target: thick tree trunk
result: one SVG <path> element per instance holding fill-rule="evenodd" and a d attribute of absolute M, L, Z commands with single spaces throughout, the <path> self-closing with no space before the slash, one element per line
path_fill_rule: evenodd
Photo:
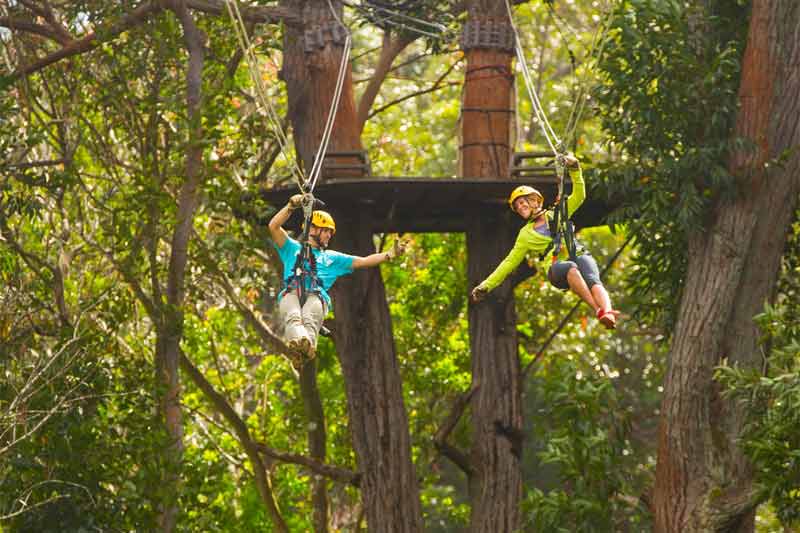
<path fill-rule="evenodd" d="M 519 524 L 519 506 L 522 490 L 521 464 L 522 430 L 519 359 L 517 353 L 516 314 L 514 307 L 513 287 L 508 280 L 480 304 L 470 306 L 469 313 L 473 385 L 476 389 L 471 405 L 472 421 L 472 446 L 470 457 L 472 472 L 469 481 L 471 508 L 471 522 L 470 531 L 483 533 L 516 531 Z M 476 285 L 492 270 L 513 245 L 513 229 L 505 217 L 500 219 L 484 218 L 470 228 L 467 234 L 467 244 L 469 256 L 468 277 L 471 286 Z"/>
<path fill-rule="evenodd" d="M 362 496 L 368 527 L 371 532 L 417 532 L 423 529 L 417 480 L 412 460 L 408 422 L 402 395 L 402 384 L 392 336 L 391 321 L 380 271 L 375 267 L 338 280 L 333 295 L 336 320 L 335 339 L 345 381 L 352 438 L 361 477 Z M 329 28 L 335 23 L 326 0 L 307 0 L 298 7 L 303 14 L 303 27 L 290 27 L 286 34 L 282 75 L 289 91 L 289 109 L 298 149 L 306 170 L 310 169 L 330 110 L 343 47 L 330 38 L 323 47 L 314 47 L 307 51 L 303 30 L 323 29 L 323 35 L 330 35 Z M 348 67 L 329 151 L 361 150 L 359 122 L 357 118 L 350 71 Z M 333 213 L 338 223 L 332 248 L 359 255 L 374 253 L 374 247 L 371 221 L 361 218 L 360 213 Z M 341 2 L 335 1 L 332 5 L 341 11 Z"/>
<path fill-rule="evenodd" d="M 390 316 L 380 271 L 376 268 L 359 271 L 338 281 L 334 304 L 337 324 L 335 338 L 345 382 L 353 443 L 362 476 L 361 482 L 362 496 L 369 532 L 422 532 L 422 519 L 418 485 L 412 459 L 407 415 L 403 401 L 400 373 L 394 346 Z M 338 244 L 362 256 L 374 250 L 370 228 L 371 222 L 357 216 L 346 220 L 349 229 Z"/>
<path fill-rule="evenodd" d="M 343 39 L 339 33 L 335 39 L 331 32 L 339 25 L 325 0 L 304 0 L 288 2 L 302 13 L 302 26 L 287 26 L 284 42 L 283 66 L 280 73 L 288 88 L 289 116 L 294 132 L 294 141 L 304 170 L 307 174 L 312 167 L 331 107 L 341 60 Z M 362 148 L 352 81 L 352 71 L 348 64 L 328 152 L 359 150 Z M 313 35 L 321 35 L 325 42 L 325 47 L 319 47 L 317 39 L 306 41 L 304 37 L 304 29 Z M 341 19 L 341 2 L 333 0 L 333 5 L 337 7 Z"/>
<path fill-rule="evenodd" d="M 800 143 L 800 77 L 797 70 L 800 63 L 800 4 L 775 0 L 754 0 L 739 96 L 741 106 L 734 135 L 750 139 L 756 145 L 754 151 L 737 153 L 729 166 L 740 182 L 736 198 L 718 200 L 708 230 L 698 231 L 690 238 L 687 277 L 667 373 L 662 411 L 654 500 L 656 532 L 748 532 L 753 530 L 752 469 L 735 442 L 741 434 L 745 407 L 722 399 L 712 377 L 713 369 L 723 358 L 744 368 L 760 368 L 762 364 L 757 345 L 759 333 L 752 319 L 773 296 L 785 240 L 800 189 L 800 157 L 796 148 Z"/>
<path fill-rule="evenodd" d="M 521 392 L 513 288 L 507 280 L 483 302 L 469 307 L 473 386 L 477 387 L 471 405 L 473 431 L 470 464 L 471 531 L 488 533 L 516 531 L 520 521 L 519 505 L 522 492 L 521 461 Z M 466 50 L 467 65 L 462 112 L 461 176 L 471 178 L 508 179 L 511 153 L 510 136 L 514 82 L 511 68 L 514 51 L 476 47 Z M 482 214 L 467 228 L 468 276 L 470 286 L 476 285 L 496 266 L 512 247 L 515 235 L 510 212 L 495 217 Z M 487 6 L 475 1 L 469 9 L 469 23 L 508 22 L 504 1 L 490 1 Z"/>

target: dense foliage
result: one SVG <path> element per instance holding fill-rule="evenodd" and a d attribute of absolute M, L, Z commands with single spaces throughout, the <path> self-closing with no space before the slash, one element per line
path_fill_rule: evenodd
<path fill-rule="evenodd" d="M 160 314 L 162 280 L 169 268 L 169 249 L 191 125 L 185 111 L 185 54 L 176 18 L 163 14 L 83 55 L 50 66 L 0 92 L 0 489 L 0 529 L 10 531 L 153 530 L 164 466 L 158 462 L 167 438 L 157 420 L 154 324 Z M 608 17 L 591 2 L 533 2 L 515 7 L 521 36 L 557 132 L 566 131 L 577 102 L 587 97 L 591 108 L 565 137 L 588 164 L 590 191 L 623 200 L 616 231 L 584 229 L 579 236 L 604 267 L 633 231 L 640 236 L 603 275 L 614 302 L 626 315 L 613 335 L 602 329 L 584 306 L 558 327 L 577 299 L 548 285 L 541 271 L 516 289 L 521 364 L 525 374 L 524 524 L 538 531 L 646 530 L 651 522 L 643 495 L 652 481 L 657 418 L 666 349 L 685 265 L 686 235 L 701 225 L 704 205 L 731 186 L 725 165 L 735 104 L 746 4 L 732 0 L 698 29 L 680 1 L 626 0 Z M 256 99 L 246 65 L 237 63 L 237 45 L 226 17 L 197 16 L 209 42 L 204 74 L 202 202 L 194 219 L 182 327 L 181 350 L 232 408 L 256 442 L 284 452 L 307 454 L 307 420 L 295 371 L 253 325 L 254 319 L 278 332 L 274 298 L 280 280 L 264 224 L 276 207 L 264 204 L 252 191 L 289 182 L 288 165 Z M 470 519 L 464 476 L 430 442 L 457 397 L 470 386 L 465 237 L 461 234 L 416 234 L 404 259 L 381 267 L 387 290 L 427 531 L 461 531 Z M 456 171 L 463 58 L 452 32 L 451 2 L 407 2 L 414 17 L 440 22 L 443 27 L 413 43 L 397 60 L 374 105 L 362 137 L 376 175 L 452 176 Z M 771 359 L 768 377 L 721 371 L 734 396 L 759 399 L 746 446 L 761 470 L 761 484 L 785 524 L 797 520 L 798 329 L 797 238 L 789 247 L 778 303 L 761 317 Z M 201 388 L 183 374 L 184 445 L 179 531 L 265 531 L 273 527 L 254 480 L 253 466 L 233 428 Z M 327 463 L 355 470 L 342 377 L 332 340 L 323 337 L 318 352 L 318 384 L 326 419 Z M 312 530 L 311 469 L 272 459 L 266 465 L 274 495 L 291 532 Z M 369 10 L 347 13 L 357 30 L 352 63 L 357 92 L 371 74 L 382 35 L 376 28 L 415 33 L 396 26 L 375 1 Z M 279 78 L 281 32 L 272 24 L 253 28 L 271 104 L 284 114 L 287 96 Z M 362 520 L 358 489 L 329 481 L 332 530 L 357 530 Z M 67 2 L 63 16 L 76 35 L 116 15 L 112 2 Z M 0 33 L 7 62 L 56 49 L 48 40 Z M 519 149 L 542 147 L 524 87 L 519 86 Z M 466 450 L 471 436 L 465 415 L 450 439 Z M 600 22 L 608 22 L 605 45 L 592 39 Z M 559 333 L 540 355 L 541 348 L 555 330 Z M 376 249 L 392 238 L 378 234 Z M 597 75 L 603 83 L 586 96 Z"/>
<path fill-rule="evenodd" d="M 638 249 L 641 259 L 630 273 L 629 283 L 639 296 L 638 313 L 672 328 L 686 268 L 687 234 L 700 230 L 706 222 L 704 216 L 712 198 L 732 191 L 732 180 L 727 168 L 728 156 L 737 143 L 731 141 L 731 132 L 736 111 L 740 64 L 747 27 L 737 22 L 747 17 L 747 4 L 738 2 L 721 3 L 726 7 L 712 17 L 705 16 L 699 8 L 680 2 L 653 0 L 632 0 L 619 3 L 614 13 L 598 67 L 604 79 L 596 91 L 597 111 L 602 120 L 612 158 L 602 171 L 609 198 L 633 199 L 615 214 L 619 220 L 636 220 L 635 230 L 640 236 Z"/>

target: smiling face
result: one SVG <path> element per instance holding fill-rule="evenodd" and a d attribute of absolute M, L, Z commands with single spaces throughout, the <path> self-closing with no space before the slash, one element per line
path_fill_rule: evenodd
<path fill-rule="evenodd" d="M 515 212 L 525 220 L 527 220 L 534 214 L 540 211 L 542 204 L 541 198 L 535 194 L 529 194 L 529 195 L 518 197 L 512 204 Z"/>
<path fill-rule="evenodd" d="M 312 242 L 316 242 L 319 246 L 323 248 L 327 248 L 330 240 L 333 235 L 332 229 L 328 228 L 322 228 L 318 226 L 312 224 L 309 231 L 309 236 L 313 237 Z"/>

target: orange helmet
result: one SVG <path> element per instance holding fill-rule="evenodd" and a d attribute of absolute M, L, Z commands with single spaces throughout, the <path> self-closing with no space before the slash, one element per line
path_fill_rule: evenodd
<path fill-rule="evenodd" d="M 514 210 L 513 204 L 516 199 L 520 197 L 531 195 L 536 195 L 543 204 L 544 200 L 543 195 L 536 189 L 530 186 L 522 185 L 515 188 L 511 193 L 508 199 L 508 203 L 510 208 Z"/>
<path fill-rule="evenodd" d="M 311 221 L 312 225 L 322 228 L 328 228 L 332 230 L 334 235 L 336 231 L 336 228 L 334 220 L 332 216 L 326 211 L 317 210 L 312 213 Z"/>

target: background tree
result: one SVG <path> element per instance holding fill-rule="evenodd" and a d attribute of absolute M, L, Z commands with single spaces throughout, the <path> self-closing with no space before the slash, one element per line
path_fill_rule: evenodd
<path fill-rule="evenodd" d="M 663 402 L 659 457 L 653 504 L 657 531 L 747 531 L 752 529 L 754 508 L 758 501 L 752 489 L 752 468 L 736 443 L 742 434 L 742 420 L 748 406 L 725 401 L 713 379 L 714 366 L 726 360 L 744 369 L 761 367 L 757 344 L 760 333 L 752 319 L 775 294 L 775 285 L 785 236 L 797 197 L 795 138 L 791 133 L 795 119 L 784 121 L 771 111 L 794 106 L 792 78 L 786 74 L 798 44 L 788 27 L 796 27 L 797 9 L 772 2 L 753 2 L 746 52 L 738 66 L 744 38 L 737 27 L 724 22 L 742 15 L 739 7 L 716 2 L 684 9 L 666 4 L 641 2 L 636 21 L 620 12 L 617 35 L 619 45 L 604 64 L 611 79 L 604 97 L 609 105 L 625 92 L 614 89 L 620 80 L 648 89 L 636 97 L 645 105 L 634 105 L 619 115 L 607 104 L 610 131 L 636 156 L 639 168 L 626 170 L 628 185 L 638 176 L 643 197 L 643 225 L 654 238 L 643 248 L 663 269 L 644 268 L 642 287 L 670 286 L 674 295 L 680 289 L 681 300 L 661 300 L 660 312 L 676 318 Z M 660 28 L 652 39 L 632 41 L 637 28 Z M 689 115 L 670 112 L 673 104 L 698 110 L 698 123 L 694 124 Z M 698 79 L 691 93 L 683 83 L 672 85 L 670 80 Z M 661 120 L 671 120 L 680 115 L 689 119 L 665 128 Z M 657 54 L 666 38 L 670 42 L 668 54 Z M 714 101 L 712 116 L 699 114 Z M 777 38 L 767 44 L 769 32 Z"/>

